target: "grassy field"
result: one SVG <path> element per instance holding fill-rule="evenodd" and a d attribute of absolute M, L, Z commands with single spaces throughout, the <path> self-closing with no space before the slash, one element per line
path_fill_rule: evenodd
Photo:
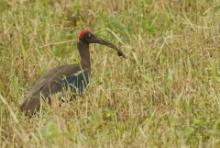
<path fill-rule="evenodd" d="M 0 0 L 0 147 L 115 147 L 220 147 L 220 6 L 218 0 L 105 0 Z M 54 105 L 48 106 L 45 102 L 38 116 L 31 118 L 24 116 L 19 109 L 19 100 L 42 74 L 51 68 L 69 63 L 79 63 L 79 58 L 76 46 L 79 31 L 87 27 L 91 28 L 95 34 L 111 41 L 120 47 L 126 54 L 128 58 L 124 60 L 118 57 L 114 51 L 105 47 L 97 45 L 91 45 L 92 69 L 91 84 L 83 96 L 68 104 L 57 105 L 58 101 L 57 96 L 53 96 Z"/>

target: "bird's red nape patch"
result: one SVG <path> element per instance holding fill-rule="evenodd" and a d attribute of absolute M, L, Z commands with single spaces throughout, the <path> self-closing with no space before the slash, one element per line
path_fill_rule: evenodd
<path fill-rule="evenodd" d="M 85 38 L 85 35 L 90 32 L 92 31 L 89 29 L 84 29 L 80 31 L 79 35 L 79 39 L 81 39 Z"/>

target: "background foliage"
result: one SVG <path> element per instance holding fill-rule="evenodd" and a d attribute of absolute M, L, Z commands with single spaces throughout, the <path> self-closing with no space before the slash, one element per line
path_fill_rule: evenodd
<path fill-rule="evenodd" d="M 220 34 L 220 2 L 215 0 L 105 0 L 0 0 L 0 141 L 0 147 L 63 147 L 162 147 L 218 147 L 220 143 L 220 50 L 219 44 Z M 115 52 L 102 46 L 91 45 L 92 67 L 92 81 L 86 93 L 69 104 L 64 104 L 60 107 L 56 105 L 57 96 L 53 98 L 55 103 L 50 107 L 44 104 L 39 116 L 32 118 L 25 117 L 19 110 L 18 105 L 21 97 L 46 70 L 60 65 L 79 62 L 78 53 L 76 49 L 76 43 L 79 31 L 86 27 L 91 28 L 94 33 L 113 42 L 121 47 L 126 53 L 129 59 L 123 60 L 118 57 Z"/>

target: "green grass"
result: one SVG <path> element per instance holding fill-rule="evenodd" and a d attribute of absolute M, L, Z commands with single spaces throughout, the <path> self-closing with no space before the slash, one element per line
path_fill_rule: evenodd
<path fill-rule="evenodd" d="M 180 1 L 170 0 L 111 0 L 107 1 L 99 0 L 19 0 L 0 0 L 0 141 L 0 147 L 116 147 L 220 147 L 220 141 L 220 28 L 220 3 L 216 0 L 184 0 Z M 68 104 L 63 104 L 60 108 L 55 104 L 51 107 L 44 104 L 39 116 L 31 118 L 24 116 L 19 110 L 19 100 L 41 75 L 49 69 L 63 64 L 79 62 L 76 46 L 79 31 L 86 27 L 92 28 L 94 33 L 119 45 L 129 58 L 125 60 L 118 57 L 114 51 L 105 47 L 96 45 L 91 45 L 92 69 L 92 79 L 89 87 L 83 96 Z M 54 95 L 54 102 L 59 99 Z"/>

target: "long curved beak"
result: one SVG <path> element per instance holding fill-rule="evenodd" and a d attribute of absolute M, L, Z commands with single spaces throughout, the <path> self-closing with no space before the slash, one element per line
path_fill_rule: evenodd
<path fill-rule="evenodd" d="M 92 43 L 96 43 L 104 45 L 109 47 L 110 48 L 115 49 L 117 51 L 118 55 L 119 56 L 123 56 L 121 57 L 126 58 L 125 54 L 121 51 L 122 50 L 118 48 L 113 44 L 101 38 L 97 37 L 94 35 L 92 41 Z"/>

